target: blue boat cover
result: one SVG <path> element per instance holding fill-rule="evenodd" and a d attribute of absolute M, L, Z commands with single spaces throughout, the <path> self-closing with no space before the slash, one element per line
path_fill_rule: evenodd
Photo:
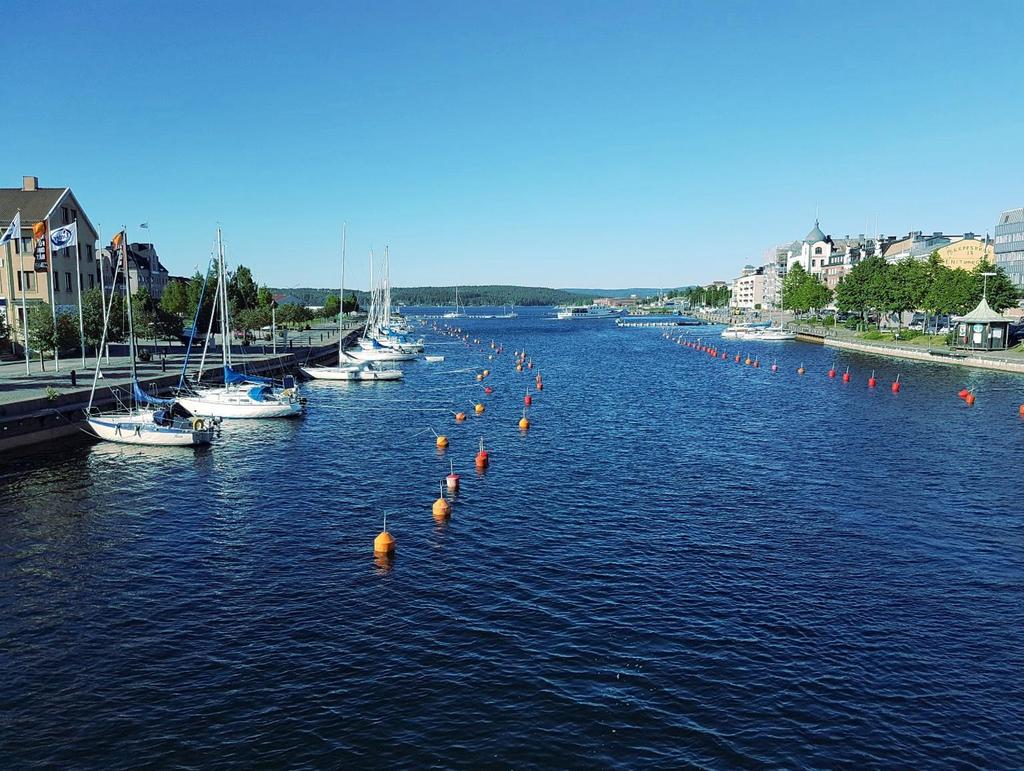
<path fill-rule="evenodd" d="M 247 383 L 271 385 L 273 381 L 269 378 L 249 375 L 242 373 L 235 372 L 230 366 L 224 366 L 224 382 L 227 384 L 238 384 Z"/>
<path fill-rule="evenodd" d="M 254 401 L 265 401 L 264 397 L 272 394 L 272 390 L 269 386 L 263 385 L 259 385 L 249 389 L 248 395 Z"/>
<path fill-rule="evenodd" d="M 137 403 L 168 406 L 175 404 L 175 399 L 166 399 L 153 396 L 142 390 L 137 381 L 133 381 L 133 395 Z"/>

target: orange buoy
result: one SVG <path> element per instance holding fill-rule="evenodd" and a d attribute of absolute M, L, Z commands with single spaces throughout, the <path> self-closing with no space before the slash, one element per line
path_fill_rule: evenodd
<path fill-rule="evenodd" d="M 489 464 L 489 453 L 484 448 L 483 438 L 480 439 L 478 452 L 475 457 L 475 466 L 479 469 L 486 468 Z"/>
<path fill-rule="evenodd" d="M 530 421 L 526 418 L 525 411 L 523 416 L 518 423 L 518 427 L 522 430 L 526 430 L 530 428 Z"/>
<path fill-rule="evenodd" d="M 1021 404 L 1019 407 L 1019 413 L 1023 418 L 1024 416 L 1024 404 Z"/>
<path fill-rule="evenodd" d="M 482 403 L 476 403 L 474 407 L 476 414 L 482 414 L 485 410 L 485 405 Z"/>
<path fill-rule="evenodd" d="M 382 532 L 376 536 L 373 543 L 374 553 L 380 555 L 385 555 L 389 556 L 393 554 L 395 550 L 395 538 L 387 531 L 386 522 L 386 514 L 384 520 L 384 528 Z"/>
<path fill-rule="evenodd" d="M 802 364 L 797 370 L 797 374 L 802 376 L 803 375 L 804 375 L 806 371 Z"/>
<path fill-rule="evenodd" d="M 444 449 L 448 447 L 449 441 L 447 437 L 443 435 L 436 435 L 436 446 L 440 449 Z"/>
<path fill-rule="evenodd" d="M 442 518 L 450 516 L 451 510 L 451 504 L 444 498 L 443 487 L 438 499 L 436 499 L 432 505 L 432 512 L 434 517 Z"/>
<path fill-rule="evenodd" d="M 969 392 L 966 397 L 963 398 L 968 406 L 973 406 L 975 402 L 975 395 Z"/>
<path fill-rule="evenodd" d="M 752 364 L 752 361 L 749 356 L 744 359 L 744 364 L 748 366 Z"/>
<path fill-rule="evenodd" d="M 463 412 L 456 412 L 455 414 L 455 418 L 456 422 L 462 422 L 466 420 L 466 414 Z"/>

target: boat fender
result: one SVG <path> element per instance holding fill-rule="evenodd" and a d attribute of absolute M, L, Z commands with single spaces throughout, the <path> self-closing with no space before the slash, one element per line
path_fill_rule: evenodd
<path fill-rule="evenodd" d="M 193 431 L 202 431 L 205 427 L 205 423 L 203 419 L 199 417 L 194 417 L 191 423 Z"/>

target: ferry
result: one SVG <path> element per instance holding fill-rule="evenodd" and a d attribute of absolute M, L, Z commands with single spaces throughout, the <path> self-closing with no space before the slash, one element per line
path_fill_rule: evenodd
<path fill-rule="evenodd" d="M 591 305 L 589 306 L 565 306 L 557 309 L 557 319 L 587 319 L 614 318 L 618 316 L 618 311 L 607 306 Z"/>

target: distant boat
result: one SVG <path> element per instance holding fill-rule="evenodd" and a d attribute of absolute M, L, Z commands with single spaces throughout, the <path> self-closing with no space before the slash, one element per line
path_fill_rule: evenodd
<path fill-rule="evenodd" d="M 614 318 L 618 316 L 618 312 L 608 306 L 592 305 L 587 306 L 563 306 L 557 309 L 557 318 L 563 320 L 568 319 L 581 320 Z"/>
<path fill-rule="evenodd" d="M 343 225 L 341 259 L 342 265 L 340 295 L 342 299 L 342 306 L 339 310 L 339 334 L 338 349 L 339 361 L 337 366 L 302 365 L 298 368 L 308 377 L 315 379 L 337 381 L 393 381 L 400 380 L 405 376 L 400 369 L 376 369 L 367 361 L 356 362 L 345 354 L 343 322 L 344 318 L 343 306 L 345 275 L 345 258 L 347 234 L 347 225 Z"/>
<path fill-rule="evenodd" d="M 443 314 L 442 318 L 450 319 L 455 318 L 464 318 L 466 315 L 464 305 L 460 311 L 458 287 L 456 285 L 455 290 L 455 305 L 454 310 Z"/>

